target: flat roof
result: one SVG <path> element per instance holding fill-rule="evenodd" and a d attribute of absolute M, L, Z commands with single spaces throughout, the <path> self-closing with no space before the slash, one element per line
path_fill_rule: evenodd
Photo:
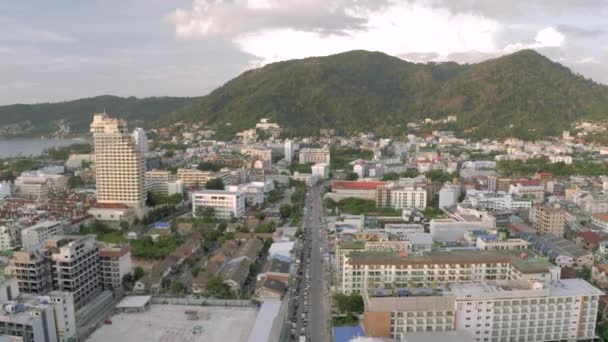
<path fill-rule="evenodd" d="M 281 304 L 281 300 L 265 300 L 262 305 L 260 311 L 259 311 L 253 327 L 249 336 L 248 342 L 265 342 L 270 341 L 271 334 L 273 326 L 272 324 L 278 315 L 280 310 Z"/>
<path fill-rule="evenodd" d="M 442 342 L 449 341 L 468 342 L 472 342 L 476 341 L 472 335 L 465 331 L 448 331 L 444 332 L 417 332 L 405 333 L 403 337 L 403 342 Z"/>
<path fill-rule="evenodd" d="M 201 342 L 246 342 L 253 326 L 258 310 L 259 309 L 247 307 L 219 307 L 188 305 L 160 305 L 152 304 L 149 310 L 139 313 L 121 313 L 111 317 L 112 324 L 103 325 L 86 340 L 92 342 L 123 341 L 178 341 Z"/>
<path fill-rule="evenodd" d="M 133 307 L 139 308 L 143 307 L 150 302 L 151 298 L 151 296 L 143 295 L 141 296 L 127 296 L 122 299 L 116 306 L 116 308 L 135 308 Z"/>

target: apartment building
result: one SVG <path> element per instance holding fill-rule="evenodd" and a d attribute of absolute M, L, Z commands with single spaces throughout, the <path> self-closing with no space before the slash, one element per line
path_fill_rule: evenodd
<path fill-rule="evenodd" d="M 456 284 L 440 295 L 420 297 L 419 296 L 382 298 L 364 296 L 365 311 L 364 318 L 365 331 L 370 336 L 392 338 L 400 342 L 410 333 L 426 333 L 432 336 L 433 333 L 453 330 L 468 333 L 478 341 L 498 342 L 507 341 L 555 341 L 594 340 L 599 297 L 603 293 L 582 279 L 564 279 L 557 281 L 545 282 L 530 280 L 501 280 L 476 283 Z"/>
<path fill-rule="evenodd" d="M 330 168 L 329 164 L 321 163 L 317 164 L 316 164 L 311 167 L 312 173 L 314 175 L 324 180 L 329 178 Z"/>
<path fill-rule="evenodd" d="M 458 202 L 458 199 L 460 195 L 460 190 L 458 186 L 450 184 L 445 184 L 439 192 L 439 208 L 447 208 L 455 206 Z"/>
<path fill-rule="evenodd" d="M 477 282 L 485 280 L 534 279 L 554 280 L 560 277 L 560 268 L 552 265 L 547 258 L 531 257 L 512 251 L 485 251 L 463 250 L 461 251 L 440 251 L 409 253 L 405 252 L 352 252 L 344 257 L 341 273 L 341 290 L 345 293 L 360 293 L 365 289 L 381 289 L 421 287 L 430 287 L 434 284 L 448 284 L 466 282 Z"/>
<path fill-rule="evenodd" d="M 227 172 L 221 172 L 201 171 L 197 169 L 187 169 L 179 168 L 177 171 L 177 176 L 178 180 L 182 182 L 183 186 L 187 187 L 191 187 L 200 188 L 204 187 L 207 181 L 214 178 L 219 178 L 223 180 L 225 185 L 230 184 L 230 174 Z"/>
<path fill-rule="evenodd" d="M 126 205 L 133 209 L 136 215 L 141 218 L 144 214 L 146 198 L 146 193 L 144 177 L 145 167 L 145 160 L 142 153 L 128 130 L 126 121 L 122 119 L 111 118 L 104 113 L 95 115 L 90 128 L 93 138 L 95 156 L 96 188 L 97 203 L 117 203 Z"/>
<path fill-rule="evenodd" d="M 21 246 L 21 233 L 19 227 L 15 224 L 11 222 L 7 222 L 3 224 L 0 222 L 0 250 L 6 251 L 15 249 Z"/>
<path fill-rule="evenodd" d="M 529 218 L 537 234 L 542 235 L 549 234 L 557 236 L 563 236 L 566 228 L 566 220 L 565 209 L 556 204 L 552 206 L 540 205 L 533 205 L 529 214 Z"/>
<path fill-rule="evenodd" d="M 293 160 L 295 151 L 297 147 L 297 144 L 292 140 L 286 139 L 284 143 L 284 151 L 285 159 L 287 163 L 291 163 Z"/>
<path fill-rule="evenodd" d="M 238 218 L 244 215 L 245 211 L 245 193 L 238 191 L 212 190 L 203 190 L 193 193 L 192 200 L 193 216 L 197 217 L 197 207 L 212 207 L 215 211 L 215 217 L 219 219 L 228 220 L 233 217 Z"/>
<path fill-rule="evenodd" d="M 48 240 L 53 237 L 59 236 L 64 234 L 64 225 L 62 222 L 54 221 L 42 221 L 30 227 L 26 228 L 21 231 L 21 238 L 23 249 L 28 250 L 34 250 L 39 248 Z"/>
<path fill-rule="evenodd" d="M 528 197 L 533 199 L 537 203 L 541 203 L 544 199 L 545 189 L 541 182 L 537 180 L 531 180 L 524 179 L 515 181 L 510 185 L 509 192 L 510 194 L 521 197 Z"/>
<path fill-rule="evenodd" d="M 86 236 L 66 236 L 49 239 L 42 248 L 30 252 L 23 251 L 15 252 L 11 261 L 11 270 L 17 279 L 20 292 L 36 294 L 46 294 L 53 290 L 73 293 L 76 308 L 80 308 L 94 297 L 101 291 L 100 276 L 99 250 L 97 246 L 96 237 L 92 235 Z"/>
<path fill-rule="evenodd" d="M 497 193 L 486 191 L 468 190 L 465 203 L 470 204 L 473 208 L 497 211 L 506 210 L 512 211 L 530 209 L 532 205 L 532 200 L 529 198 L 523 198 L 514 196 L 510 194 L 504 193 L 497 194 Z"/>
<path fill-rule="evenodd" d="M 458 241 L 463 239 L 466 232 L 481 230 L 488 230 L 496 228 L 496 218 L 485 211 L 481 211 L 469 208 L 465 208 L 459 206 L 455 212 L 449 212 L 449 218 L 432 219 L 430 223 L 430 234 L 434 241 Z"/>
<path fill-rule="evenodd" d="M 427 193 L 426 189 L 418 188 L 398 188 L 394 189 L 390 189 L 390 207 L 398 209 L 422 209 L 426 208 L 427 202 Z"/>
<path fill-rule="evenodd" d="M 52 262 L 53 286 L 55 290 L 73 293 L 76 308 L 80 308 L 101 292 L 99 250 L 95 236 L 89 235 L 87 236 L 67 236 L 47 241 L 46 247 L 50 253 L 50 261 Z"/>
<path fill-rule="evenodd" d="M 327 148 L 302 148 L 299 152 L 299 164 L 306 164 L 310 163 L 315 164 L 321 163 L 330 164 L 330 150 Z"/>
<path fill-rule="evenodd" d="M 122 291 L 123 277 L 132 272 L 132 268 L 131 249 L 130 245 L 126 244 L 121 246 L 104 246 L 100 248 L 100 260 L 101 280 L 101 284 L 104 289 Z"/>
<path fill-rule="evenodd" d="M 488 176 L 487 181 L 488 187 L 488 191 L 497 192 L 508 192 L 511 184 L 511 179 L 507 177 L 502 177 L 491 175 L 493 176 Z"/>
<path fill-rule="evenodd" d="M 262 162 L 263 168 L 269 168 L 272 164 L 272 149 L 268 148 L 256 147 L 250 147 L 241 149 L 241 154 L 245 156 L 249 156 L 253 158 Z"/>

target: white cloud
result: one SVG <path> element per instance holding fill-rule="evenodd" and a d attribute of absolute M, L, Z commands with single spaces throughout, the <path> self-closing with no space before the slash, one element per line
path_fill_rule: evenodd
<path fill-rule="evenodd" d="M 449 54 L 472 51 L 491 52 L 497 49 L 493 36 L 501 28 L 497 22 L 474 14 L 452 14 L 448 10 L 433 8 L 417 4 L 395 2 L 388 6 L 367 12 L 366 30 L 351 29 L 344 30 L 344 34 L 327 34 L 290 28 L 270 29 L 237 35 L 233 39 L 239 48 L 248 53 L 258 57 L 258 63 L 263 64 L 286 59 L 299 58 L 315 55 L 327 55 L 355 49 L 363 49 L 383 52 L 394 55 L 405 55 L 409 53 L 432 53 L 436 60 L 445 60 Z"/>
<path fill-rule="evenodd" d="M 560 47 L 564 44 L 565 40 L 565 36 L 556 29 L 552 27 L 547 27 L 538 31 L 535 38 L 534 42 L 530 43 L 525 43 L 519 42 L 510 44 L 504 47 L 504 52 L 509 53 L 515 52 L 524 49 L 535 49 L 551 47 Z"/>

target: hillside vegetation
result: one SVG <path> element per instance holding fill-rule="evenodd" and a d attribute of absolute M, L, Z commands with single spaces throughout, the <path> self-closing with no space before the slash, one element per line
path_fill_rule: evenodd
<path fill-rule="evenodd" d="M 492 137 L 515 135 L 523 138 L 552 135 L 567 129 L 572 121 L 582 118 L 605 119 L 608 113 L 608 87 L 594 82 L 572 72 L 567 68 L 531 50 L 525 50 L 513 54 L 476 64 L 466 65 L 444 63 L 414 64 L 379 52 L 353 51 L 326 57 L 317 57 L 274 63 L 261 68 L 248 71 L 178 112 L 175 118 L 203 122 L 232 133 L 250 127 L 262 117 L 270 118 L 287 127 L 290 134 L 317 134 L 320 128 L 335 128 L 344 133 L 356 131 L 372 131 L 383 134 L 397 134 L 404 131 L 406 123 L 429 117 L 435 119 L 457 114 L 458 123 L 443 128 L 467 132 L 469 136 Z"/>

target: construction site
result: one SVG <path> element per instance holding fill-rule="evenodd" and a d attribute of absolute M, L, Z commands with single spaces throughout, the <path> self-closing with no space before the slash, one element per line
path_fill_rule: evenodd
<path fill-rule="evenodd" d="M 141 312 L 124 312 L 113 316 L 107 320 L 106 324 L 92 334 L 88 341 L 94 342 L 121 341 L 204 342 L 246 341 L 255 322 L 258 309 L 246 307 L 221 307 L 157 304 L 151 306 L 148 310 Z"/>

